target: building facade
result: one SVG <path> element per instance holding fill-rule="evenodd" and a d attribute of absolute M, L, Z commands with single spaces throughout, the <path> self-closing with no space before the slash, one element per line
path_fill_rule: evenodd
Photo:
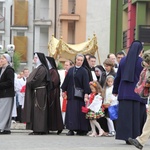
<path fill-rule="evenodd" d="M 31 71 L 32 69 L 33 56 L 34 52 L 42 52 L 48 55 L 48 52 L 47 47 L 50 35 L 54 33 L 54 25 L 52 24 L 54 21 L 54 0 L 4 0 L 0 0 L 0 45 L 2 45 L 4 49 L 7 49 L 7 45 L 12 44 L 16 45 L 15 46 L 15 51 L 19 53 L 21 56 L 21 67 L 20 69 L 25 66 L 28 66 Z"/>
<path fill-rule="evenodd" d="M 111 0 L 63 0 L 59 0 L 59 9 L 60 7 L 59 15 L 60 13 L 59 18 L 58 29 L 60 29 L 59 33 L 57 37 L 58 37 L 62 36 L 63 40 L 68 43 L 71 44 L 77 44 L 83 42 L 87 40 L 91 37 L 93 37 L 93 34 L 96 34 L 97 39 L 98 43 L 98 48 L 99 53 L 95 53 L 97 58 L 99 57 L 96 55 L 100 55 L 100 61 L 96 62 L 98 63 L 102 63 L 105 59 L 107 56 L 109 52 L 110 38 L 109 39 L 110 33 L 110 12 Z"/>
<path fill-rule="evenodd" d="M 28 66 L 31 71 L 32 69 L 32 61 L 34 52 L 42 52 L 46 55 L 48 55 L 48 42 L 53 34 L 57 39 L 63 38 L 64 41 L 70 44 L 76 44 L 84 42 L 94 35 L 95 33 L 97 38 L 101 63 L 105 59 L 109 51 L 110 37 L 109 39 L 110 31 L 110 10 L 111 0 L 99 0 L 101 1 L 93 0 L 33 0 L 0 0 L 0 44 L 6 49 L 8 44 L 15 44 L 15 51 L 21 54 L 21 67 Z"/>
<path fill-rule="evenodd" d="M 145 50 L 150 49 L 150 0 L 121 0 L 123 1 L 118 0 L 114 0 L 111 4 L 111 26 L 110 31 L 110 47 L 112 52 L 116 53 L 117 51 L 124 50 L 127 52 L 129 47 L 133 40 L 139 40 L 144 43 L 144 48 Z"/>

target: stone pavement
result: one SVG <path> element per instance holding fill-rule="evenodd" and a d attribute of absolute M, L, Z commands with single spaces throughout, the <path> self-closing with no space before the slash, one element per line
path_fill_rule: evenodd
<path fill-rule="evenodd" d="M 20 130 L 25 130 L 26 125 L 23 123 L 18 123 L 13 121 L 12 120 L 11 129 Z"/>
<path fill-rule="evenodd" d="M 116 141 L 114 137 L 96 137 L 80 136 L 74 135 L 76 136 L 66 136 L 67 130 L 65 130 L 59 135 L 56 134 L 56 132 L 51 132 L 51 134 L 47 135 L 27 135 L 32 131 L 26 130 L 25 129 L 25 124 L 16 123 L 16 124 L 13 123 L 11 127 L 12 134 L 10 135 L 0 135 L 0 150 L 137 150 L 134 146 L 128 145 L 126 145 L 124 141 L 117 140 Z M 149 150 L 150 148 L 150 139 L 143 149 L 145 150 Z"/>

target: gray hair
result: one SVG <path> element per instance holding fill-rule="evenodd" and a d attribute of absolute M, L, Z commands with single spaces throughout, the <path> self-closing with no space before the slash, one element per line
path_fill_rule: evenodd
<path fill-rule="evenodd" d="M 85 58 L 83 54 L 79 53 L 78 53 L 75 58 L 76 60 L 78 56 L 79 57 L 83 57 L 83 61 L 84 59 Z"/>

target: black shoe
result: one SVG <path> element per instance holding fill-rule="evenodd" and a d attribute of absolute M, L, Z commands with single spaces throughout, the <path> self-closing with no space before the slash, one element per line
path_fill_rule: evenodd
<path fill-rule="evenodd" d="M 27 135 L 39 135 L 39 133 L 37 132 L 32 132 Z"/>
<path fill-rule="evenodd" d="M 62 133 L 62 130 L 58 130 L 57 132 L 57 136 L 58 135 Z"/>
<path fill-rule="evenodd" d="M 76 135 L 80 135 L 81 134 L 79 130 L 78 132 L 77 130 Z"/>
<path fill-rule="evenodd" d="M 129 138 L 128 141 L 133 145 L 139 149 L 141 149 L 142 150 L 143 146 L 141 145 L 137 139 L 135 139 Z"/>
<path fill-rule="evenodd" d="M 127 145 L 132 145 L 127 139 L 126 142 Z"/>
<path fill-rule="evenodd" d="M 9 130 L 5 130 L 2 132 L 0 132 L 0 134 L 11 134 L 11 131 Z"/>
<path fill-rule="evenodd" d="M 46 133 L 44 132 L 32 132 L 27 135 L 46 135 Z"/>
<path fill-rule="evenodd" d="M 78 133 L 77 131 L 77 135 L 83 136 L 87 135 L 87 131 L 81 131 Z"/>
<path fill-rule="evenodd" d="M 71 130 L 65 135 L 70 136 L 74 135 L 74 132 Z"/>

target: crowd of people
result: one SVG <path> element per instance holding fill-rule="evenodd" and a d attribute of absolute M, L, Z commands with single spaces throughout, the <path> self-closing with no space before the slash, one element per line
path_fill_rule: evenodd
<path fill-rule="evenodd" d="M 10 66 L 11 58 L 8 54 L 2 54 L 0 61 L 0 115 L 0 134 L 9 134 L 11 133 L 10 129 L 13 106 L 14 106 L 14 98 L 17 109 L 17 116 L 14 115 L 16 121 L 26 123 L 26 128 L 34 131 L 28 134 L 31 135 L 40 135 L 47 134 L 51 131 L 57 131 L 57 134 L 60 134 L 64 128 L 69 130 L 66 135 L 70 136 L 77 135 L 88 135 L 92 137 L 101 136 L 115 136 L 116 139 L 123 140 L 128 144 L 132 144 L 131 139 L 141 135 L 146 118 L 146 101 L 134 92 L 134 89 L 139 79 L 140 74 L 143 68 L 142 64 L 143 44 L 139 41 L 133 41 L 128 51 L 127 55 L 122 51 L 117 53 L 116 55 L 112 53 L 108 55 L 103 64 L 96 65 L 96 57 L 89 54 L 84 55 L 78 53 L 75 57 L 75 63 L 70 60 L 66 60 L 64 64 L 64 70 L 58 70 L 54 58 L 50 57 L 46 57 L 43 53 L 38 52 L 34 53 L 34 69 L 30 74 L 28 68 L 25 68 L 20 75 L 16 76 L 13 68 Z M 109 107 L 117 104 L 118 110 L 118 118 L 114 121 L 110 116 Z M 87 112 L 82 112 L 82 107 L 86 108 Z"/>

